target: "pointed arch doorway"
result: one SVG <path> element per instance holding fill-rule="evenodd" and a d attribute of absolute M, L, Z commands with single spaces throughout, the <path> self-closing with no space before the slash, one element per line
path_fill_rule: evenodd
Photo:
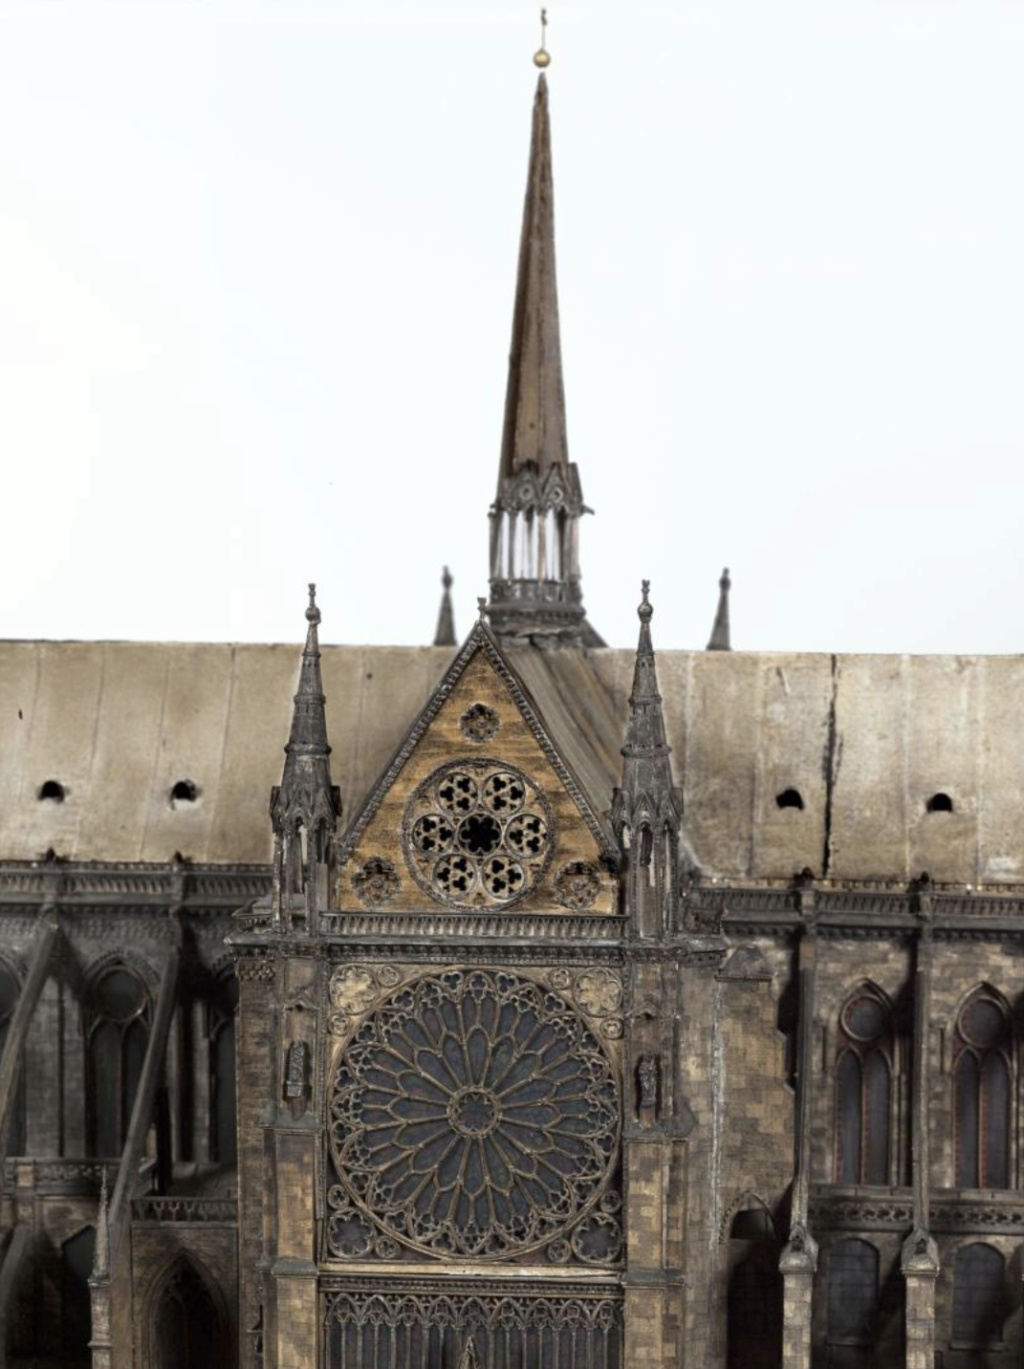
<path fill-rule="evenodd" d="M 220 1294 L 187 1257 L 181 1256 L 167 1271 L 152 1294 L 150 1316 L 150 1364 L 153 1369 L 209 1369 L 216 1364 L 229 1362 L 230 1342 L 226 1312 Z"/>

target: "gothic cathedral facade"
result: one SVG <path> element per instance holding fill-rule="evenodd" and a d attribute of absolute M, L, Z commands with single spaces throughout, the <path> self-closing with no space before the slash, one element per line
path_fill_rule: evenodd
<path fill-rule="evenodd" d="M 265 819 L 267 754 L 252 746 L 289 707 L 280 649 L 11 643 L 0 648 L 0 699 L 24 723 L 0 761 L 9 815 L 0 824 L 0 1122 L 5 1140 L 0 1259 L 0 1348 L 6 1365 L 123 1369 L 855 1369 L 1009 1369 L 1022 1355 L 1021 943 L 1024 936 L 1020 759 L 1024 671 L 1017 659 L 758 656 L 730 651 L 727 575 L 708 651 L 654 653 L 650 587 L 641 585 L 636 650 L 609 650 L 586 617 L 580 575 L 581 475 L 568 457 L 557 303 L 548 92 L 543 73 L 536 92 L 498 485 L 491 511 L 490 595 L 461 647 L 444 608 L 434 648 L 323 648 L 313 586 L 282 772 Z M 100 808 L 104 774 L 128 789 L 117 822 Z"/>

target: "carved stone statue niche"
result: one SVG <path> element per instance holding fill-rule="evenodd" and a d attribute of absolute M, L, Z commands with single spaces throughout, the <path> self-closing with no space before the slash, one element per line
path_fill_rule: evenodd
<path fill-rule="evenodd" d="M 306 1110 L 310 1094 L 309 1069 L 309 1046 L 304 1040 L 293 1040 L 288 1047 L 286 1057 L 284 1096 L 294 1116 L 301 1116 Z"/>
<path fill-rule="evenodd" d="M 636 1118 L 642 1125 L 649 1126 L 658 1120 L 660 1102 L 660 1062 L 656 1055 L 649 1053 L 640 1054 L 636 1068 Z"/>

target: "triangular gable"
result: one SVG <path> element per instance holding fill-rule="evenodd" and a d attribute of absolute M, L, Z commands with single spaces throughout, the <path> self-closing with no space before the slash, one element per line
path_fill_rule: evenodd
<path fill-rule="evenodd" d="M 340 842 L 340 856 L 350 867 L 341 874 L 341 906 L 435 907 L 445 898 L 434 899 L 410 844 L 410 830 L 416 820 L 416 797 L 429 777 L 462 758 L 477 780 L 507 764 L 509 771 L 526 776 L 537 803 L 527 800 L 525 809 L 543 809 L 551 847 L 542 877 L 539 864 L 529 865 L 531 890 L 508 900 L 513 907 L 614 911 L 613 872 L 618 858 L 611 831 L 550 735 L 534 698 L 484 625 L 478 623 L 391 759 Z M 460 906 L 494 907 L 480 883 L 477 902 Z M 492 737 L 488 733 L 490 713 L 497 714 L 499 726 Z"/>

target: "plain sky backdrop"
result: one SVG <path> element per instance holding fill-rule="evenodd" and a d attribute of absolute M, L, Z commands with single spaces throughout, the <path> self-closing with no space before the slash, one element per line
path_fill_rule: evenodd
<path fill-rule="evenodd" d="M 299 640 L 307 579 L 318 580 L 327 641 L 429 642 L 444 561 L 455 573 L 457 630 L 464 635 L 486 586 L 487 507 L 494 494 L 539 23 L 528 0 L 248 0 L 0 1 L 0 637 Z M 570 448 L 595 515 L 582 528 L 583 589 L 593 624 L 614 644 L 633 643 L 639 578 L 652 579 L 659 647 L 704 647 L 723 563 L 733 569 L 733 644 L 750 649 L 1013 653 L 1024 650 L 1024 11 L 1022 0 L 618 0 L 551 0 L 549 39 L 559 277 Z"/>

